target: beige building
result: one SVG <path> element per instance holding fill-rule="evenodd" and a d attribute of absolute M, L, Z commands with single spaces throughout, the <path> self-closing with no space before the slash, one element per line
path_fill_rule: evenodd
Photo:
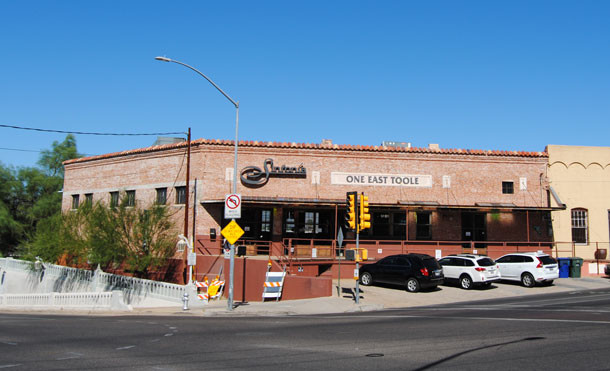
<path fill-rule="evenodd" d="M 552 212 L 554 238 L 559 256 L 577 256 L 589 260 L 596 259 L 596 250 L 608 250 L 610 238 L 610 147 L 600 147 L 549 145 L 547 149 L 549 158 L 548 167 L 548 178 L 551 187 L 566 206 L 565 210 L 557 210 Z M 601 259 L 604 251 L 598 253 Z"/>

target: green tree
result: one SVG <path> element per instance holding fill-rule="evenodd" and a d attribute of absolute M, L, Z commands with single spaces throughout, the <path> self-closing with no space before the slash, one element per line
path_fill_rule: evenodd
<path fill-rule="evenodd" d="M 53 142 L 52 149 L 43 151 L 38 162 L 40 168 L 30 167 L 22 167 L 17 169 L 0 166 L 0 254 L 11 254 L 18 246 L 18 254 L 29 255 L 28 244 L 32 242 L 38 232 L 38 226 L 41 222 L 43 226 L 41 233 L 45 234 L 48 226 L 57 223 L 58 216 L 61 212 L 61 191 L 63 184 L 63 162 L 80 156 L 76 149 L 76 141 L 73 135 L 67 135 L 63 142 Z"/>
<path fill-rule="evenodd" d="M 72 159 L 83 157 L 77 152 L 76 139 L 72 134 L 68 134 L 62 143 L 55 141 L 52 144 L 52 149 L 48 150 L 43 150 L 37 163 L 46 171 L 49 176 L 63 178 L 64 173 L 63 162 Z"/>

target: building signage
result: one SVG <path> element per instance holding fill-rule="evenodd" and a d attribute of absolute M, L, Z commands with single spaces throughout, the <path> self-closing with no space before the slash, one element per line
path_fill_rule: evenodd
<path fill-rule="evenodd" d="M 272 159 L 266 159 L 263 165 L 263 169 L 255 166 L 249 166 L 242 169 L 241 174 L 241 180 L 243 184 L 256 187 L 262 186 L 266 184 L 270 176 L 279 177 L 283 177 L 306 178 L 306 169 L 301 165 L 297 167 L 291 167 L 284 165 L 275 167 Z"/>
<path fill-rule="evenodd" d="M 377 186 L 391 186 L 414 187 L 419 187 L 428 188 L 432 187 L 432 175 L 426 175 L 394 174 L 364 173 L 331 172 L 331 184 L 338 185 L 354 185 Z"/>

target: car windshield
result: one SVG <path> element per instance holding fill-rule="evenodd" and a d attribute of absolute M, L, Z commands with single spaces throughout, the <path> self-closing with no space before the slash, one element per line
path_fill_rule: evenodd
<path fill-rule="evenodd" d="M 424 259 L 422 259 L 425 268 L 432 270 L 440 269 L 440 265 L 438 263 L 436 259 L 430 258 Z"/>
<path fill-rule="evenodd" d="M 538 258 L 543 264 L 544 265 L 557 264 L 556 260 L 553 258 L 547 255 L 543 256 L 538 256 Z"/>
<path fill-rule="evenodd" d="M 483 267 L 487 266 L 491 266 L 495 265 L 495 262 L 490 258 L 482 258 L 477 260 L 478 265 Z"/>

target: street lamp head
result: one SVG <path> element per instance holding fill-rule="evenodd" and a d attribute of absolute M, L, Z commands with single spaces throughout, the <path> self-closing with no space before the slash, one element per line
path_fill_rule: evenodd
<path fill-rule="evenodd" d="M 171 62 L 171 59 L 164 57 L 158 56 L 156 57 L 155 58 L 155 59 L 160 61 Z"/>

